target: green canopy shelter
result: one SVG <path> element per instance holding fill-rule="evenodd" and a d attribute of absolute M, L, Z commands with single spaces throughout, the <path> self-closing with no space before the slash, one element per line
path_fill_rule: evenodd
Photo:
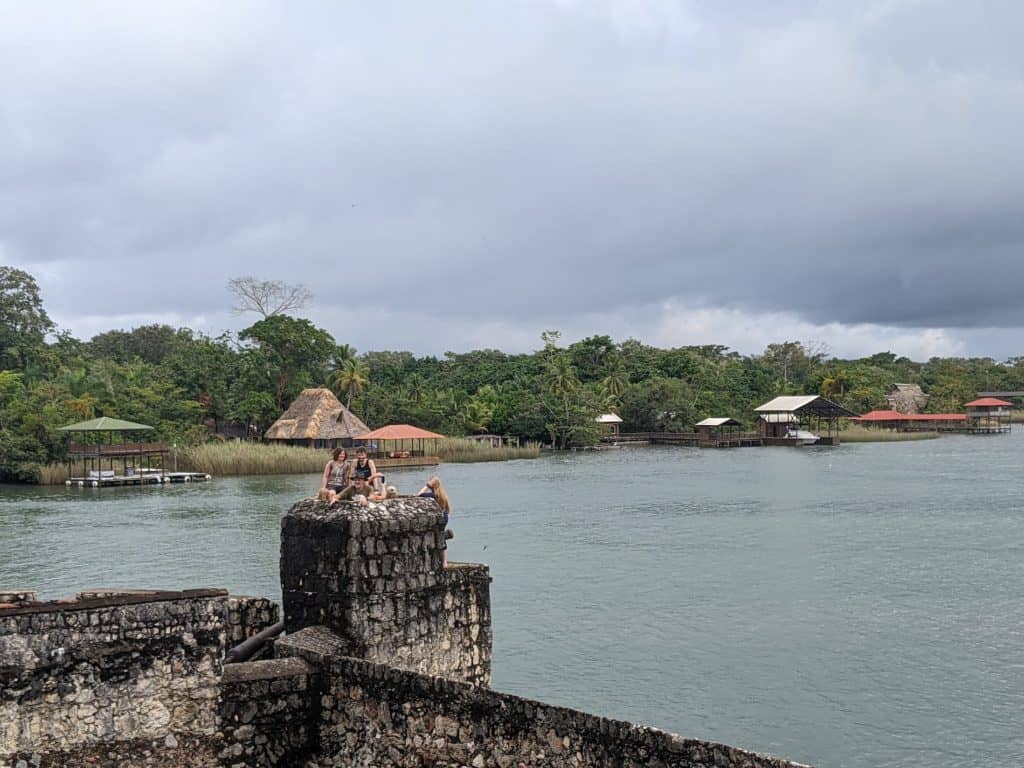
<path fill-rule="evenodd" d="M 126 481 L 165 482 L 167 458 L 169 448 L 165 443 L 141 441 L 142 433 L 154 431 L 152 426 L 105 416 L 58 428 L 68 436 L 67 451 L 68 483 L 98 487 L 107 484 L 122 484 Z"/>

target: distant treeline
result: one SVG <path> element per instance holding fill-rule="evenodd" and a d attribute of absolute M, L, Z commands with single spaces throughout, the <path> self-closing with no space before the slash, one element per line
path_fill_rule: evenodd
<path fill-rule="evenodd" d="M 514 435 L 563 447 L 594 442 L 598 435 L 597 414 L 618 411 L 628 431 L 687 431 L 705 416 L 732 416 L 752 426 L 752 408 L 778 394 L 822 394 L 857 412 L 886 407 L 885 397 L 897 382 L 920 384 L 929 397 L 927 412 L 959 411 L 980 390 L 1024 390 L 1024 357 L 1000 362 L 988 358 L 912 360 L 886 352 L 855 360 L 838 359 L 811 345 L 791 341 L 769 345 L 761 355 L 744 356 L 717 345 L 658 349 L 632 339 L 619 342 L 597 335 L 564 347 L 556 332 L 543 333 L 541 348 L 527 355 L 488 350 L 419 357 L 410 352 L 356 351 L 305 319 L 270 313 L 240 332 L 211 337 L 183 328 L 152 324 L 129 330 L 111 330 L 84 342 L 56 329 L 44 309 L 34 278 L 21 270 L 0 266 L 0 479 L 36 482 L 41 465 L 63 458 L 63 440 L 57 427 L 106 414 L 155 426 L 158 438 L 185 445 L 232 437 L 258 438 L 305 386 L 330 386 L 370 427 L 406 422 L 454 436 L 485 432 Z"/>

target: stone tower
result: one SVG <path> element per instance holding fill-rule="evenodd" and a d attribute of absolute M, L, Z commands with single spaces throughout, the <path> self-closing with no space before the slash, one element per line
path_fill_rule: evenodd
<path fill-rule="evenodd" d="M 353 502 L 339 502 L 331 506 L 310 499 L 298 502 L 283 519 L 281 545 L 281 587 L 286 631 L 290 634 L 307 627 L 322 626 L 340 639 L 339 651 L 346 655 L 413 671 L 489 685 L 492 643 L 488 568 L 483 565 L 451 564 L 443 568 L 444 528 L 443 515 L 432 498 L 398 498 L 362 507 Z"/>

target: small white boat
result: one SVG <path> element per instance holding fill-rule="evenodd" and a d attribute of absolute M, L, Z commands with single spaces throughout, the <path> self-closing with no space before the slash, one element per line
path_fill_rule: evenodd
<path fill-rule="evenodd" d="M 794 440 L 800 445 L 811 445 L 817 442 L 821 438 L 808 430 L 799 429 L 794 426 L 789 426 L 787 429 L 787 437 Z"/>

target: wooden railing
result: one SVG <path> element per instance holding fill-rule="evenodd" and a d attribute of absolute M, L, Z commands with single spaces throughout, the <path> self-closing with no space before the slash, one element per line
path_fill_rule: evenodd
<path fill-rule="evenodd" d="M 620 443 L 641 442 L 675 444 L 696 444 L 699 438 L 697 432 L 635 432 L 633 433 L 620 433 L 616 435 L 605 435 L 600 438 L 601 442 L 610 443 Z"/>
<path fill-rule="evenodd" d="M 150 454 L 168 453 L 170 449 L 166 443 L 152 442 L 142 443 L 102 444 L 95 445 L 72 443 L 68 445 L 67 451 L 69 456 L 105 457 L 122 456 L 130 456 Z"/>

